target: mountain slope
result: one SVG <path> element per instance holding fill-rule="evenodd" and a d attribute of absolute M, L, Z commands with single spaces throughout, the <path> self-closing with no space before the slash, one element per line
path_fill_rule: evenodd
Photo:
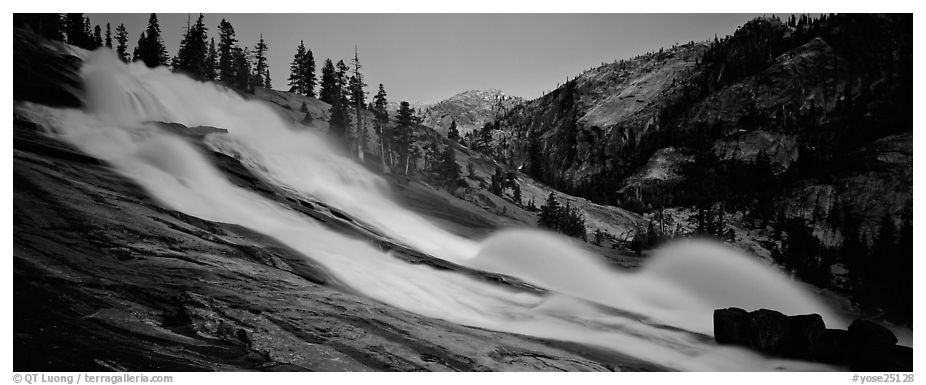
<path fill-rule="evenodd" d="M 459 132 L 461 136 L 479 129 L 486 123 L 496 120 L 498 116 L 502 115 L 523 101 L 521 97 L 507 95 L 502 91 L 494 89 L 486 90 L 470 90 L 458 94 L 434 104 L 424 106 L 422 124 L 432 128 L 446 137 L 451 122 L 455 121 Z"/>
<path fill-rule="evenodd" d="M 908 15 L 849 14 L 795 19 L 760 18 L 748 22 L 730 36 L 712 42 L 687 44 L 660 50 L 586 71 L 545 96 L 522 104 L 498 119 L 499 127 L 480 150 L 513 167 L 523 167 L 526 173 L 565 192 L 644 213 L 667 207 L 696 207 L 703 212 L 743 212 L 757 230 L 769 225 L 787 233 L 808 231 L 823 244 L 815 248 L 836 249 L 847 239 L 873 242 L 887 222 L 901 228 L 912 214 L 912 18 Z M 821 268 L 852 263 L 845 253 L 829 256 L 816 250 L 805 258 Z M 777 252 L 783 255 L 798 253 L 784 243 Z M 832 278 L 826 271 L 817 282 L 825 287 Z M 877 249 L 872 260 L 885 260 Z"/>

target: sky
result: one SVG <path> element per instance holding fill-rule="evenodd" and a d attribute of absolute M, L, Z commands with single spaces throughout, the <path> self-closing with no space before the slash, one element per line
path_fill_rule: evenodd
<path fill-rule="evenodd" d="M 416 103 L 433 103 L 467 90 L 497 88 L 508 94 L 533 99 L 591 67 L 689 41 L 701 41 L 733 33 L 737 27 L 760 14 L 262 14 L 204 14 L 209 36 L 217 39 L 217 25 L 224 18 L 234 26 L 239 43 L 253 48 L 262 34 L 269 47 L 269 59 L 273 88 L 286 91 L 290 65 L 300 40 L 314 53 L 318 75 L 325 59 L 350 61 L 357 46 L 368 93 L 375 94 L 377 85 L 383 83 L 390 100 L 405 100 Z M 125 25 L 129 33 L 130 52 L 147 23 L 148 14 L 88 14 L 93 24 Z M 171 56 L 175 55 L 189 15 L 160 13 L 158 17 L 164 41 Z M 189 16 L 195 22 L 197 13 Z"/>

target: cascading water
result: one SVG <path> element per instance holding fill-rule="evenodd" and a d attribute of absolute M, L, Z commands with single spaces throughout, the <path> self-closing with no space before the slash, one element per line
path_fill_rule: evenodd
<path fill-rule="evenodd" d="M 704 242 L 682 242 L 662 249 L 636 274 L 614 271 L 596 258 L 557 235 L 531 230 L 504 230 L 480 242 L 451 234 L 389 200 L 382 179 L 328 148 L 324 139 L 311 132 L 293 130 L 273 110 L 260 102 L 248 101 L 217 86 L 138 64 L 123 64 L 107 49 L 89 54 L 81 71 L 87 93 L 87 110 L 68 110 L 29 105 L 22 108 L 54 135 L 113 165 L 119 172 L 140 184 L 156 199 L 177 210 L 205 219 L 238 224 L 272 236 L 324 265 L 344 283 L 370 297 L 419 314 L 473 326 L 600 346 L 674 369 L 687 370 L 771 370 L 782 367 L 799 370 L 826 370 L 827 366 L 768 358 L 737 348 L 716 346 L 703 336 L 712 334 L 711 315 L 714 308 L 734 306 L 750 309 L 766 307 L 789 313 L 822 313 L 829 327 L 845 326 L 843 321 L 779 272 L 733 250 Z M 176 122 L 189 126 L 209 126 L 227 129 L 229 135 L 211 135 L 206 141 L 213 149 L 234 155 L 253 172 L 289 191 L 325 202 L 372 226 L 385 235 L 418 250 L 468 267 L 510 275 L 551 291 L 543 296 L 513 291 L 459 274 L 406 263 L 363 241 L 347 237 L 255 193 L 233 186 L 190 142 L 157 129 L 150 121 Z"/>

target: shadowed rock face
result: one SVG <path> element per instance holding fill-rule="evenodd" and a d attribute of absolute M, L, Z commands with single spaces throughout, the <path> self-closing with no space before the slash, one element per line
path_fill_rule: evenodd
<path fill-rule="evenodd" d="M 447 370 L 468 371 L 495 370 L 634 370 L 659 368 L 611 353 L 587 347 L 476 329 L 418 316 L 354 294 L 313 260 L 270 238 L 238 226 L 206 221 L 171 210 L 151 200 L 138 186 L 119 176 L 102 163 L 44 135 L 30 122 L 14 119 L 14 369 L 18 371 L 61 370 L 309 370 L 320 371 Z M 257 191 L 341 230 L 393 248 L 397 246 L 364 229 L 363 225 L 341 213 L 335 213 L 318 202 L 291 202 L 253 176 L 234 159 L 214 154 L 218 165 L 234 183 Z M 415 263 L 437 264 L 432 257 L 401 250 L 394 254 Z M 524 290 L 536 290 L 511 279 L 487 274 L 484 279 Z M 202 132 L 175 127 L 176 131 L 197 137 Z M 450 270 L 463 268 L 447 263 L 437 267 Z"/>
<path fill-rule="evenodd" d="M 638 183 L 668 147 L 710 155 L 729 162 L 752 163 L 763 153 L 778 173 L 798 170 L 792 187 L 779 194 L 776 206 L 790 217 L 812 218 L 820 224 L 838 200 L 855 209 L 854 213 L 864 218 L 863 230 L 867 232 L 886 213 L 897 216 L 911 197 L 912 182 L 903 172 L 912 168 L 912 159 L 902 154 L 912 153 L 910 87 L 912 19 L 899 15 L 855 15 L 836 15 L 814 27 L 795 28 L 775 19 L 751 20 L 730 37 L 713 44 L 686 44 L 590 69 L 545 96 L 527 102 L 499 118 L 501 128 L 487 152 L 512 166 L 523 166 L 528 175 L 568 193 L 611 204 L 628 198 Z M 674 196 L 685 195 L 668 182 L 660 194 Z M 790 199 L 794 196 L 820 195 L 810 190 L 834 192 L 814 199 Z M 885 141 L 895 144 L 893 151 Z"/>
<path fill-rule="evenodd" d="M 912 371 L 912 348 L 897 345 L 897 338 L 892 332 L 882 326 L 868 320 L 855 320 L 847 330 L 835 329 L 826 329 L 822 317 L 818 314 L 788 316 L 774 310 L 762 309 L 751 312 L 736 308 L 714 310 L 714 331 L 716 343 L 748 347 L 763 353 L 777 356 L 802 359 L 847 366 L 854 371 Z"/>

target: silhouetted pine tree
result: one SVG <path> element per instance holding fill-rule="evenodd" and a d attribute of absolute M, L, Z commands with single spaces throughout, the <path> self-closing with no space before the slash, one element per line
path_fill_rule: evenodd
<path fill-rule="evenodd" d="M 357 48 L 355 45 L 355 55 L 352 61 L 353 72 L 349 79 L 348 85 L 349 97 L 349 102 L 355 112 L 356 126 L 356 143 L 358 158 L 363 162 L 367 134 L 362 119 L 362 111 L 365 105 L 365 100 L 366 92 L 363 88 L 367 85 L 363 80 L 363 76 L 359 70 L 361 68 Z"/>
<path fill-rule="evenodd" d="M 230 85 L 234 83 L 237 77 L 236 70 L 237 59 L 239 55 L 239 49 L 237 45 L 237 41 L 234 28 L 231 24 L 224 19 L 222 19 L 218 27 L 220 42 L 219 40 L 218 51 L 219 56 L 218 63 L 218 78 L 220 82 Z"/>
<path fill-rule="evenodd" d="M 111 49 L 113 48 L 112 43 L 112 33 L 110 23 L 106 23 L 105 40 L 105 45 L 106 47 Z"/>
<path fill-rule="evenodd" d="M 94 49 L 102 47 L 103 45 L 102 31 L 100 26 L 96 25 L 94 28 L 93 37 L 93 43 L 92 48 Z"/>
<path fill-rule="evenodd" d="M 392 166 L 391 161 L 387 167 L 387 160 L 389 148 L 388 144 L 389 140 L 389 136 L 387 130 L 389 119 L 387 95 L 384 89 L 383 84 L 379 84 L 378 91 L 374 98 L 372 111 L 373 110 L 375 117 L 375 124 L 374 129 L 379 138 L 381 157 L 381 166 L 384 172 L 388 172 L 388 166 Z"/>
<path fill-rule="evenodd" d="M 337 100 L 338 100 L 340 91 L 337 82 L 335 73 L 336 71 L 331 59 L 326 59 L 322 71 L 319 94 L 319 99 L 324 102 L 330 105 L 334 105 Z"/>
<path fill-rule="evenodd" d="M 130 61 L 130 56 L 128 52 L 128 48 L 127 44 L 129 39 L 127 31 L 124 24 L 120 24 L 116 29 L 116 38 L 117 44 L 116 51 L 117 55 L 122 61 L 126 63 Z"/>
<path fill-rule="evenodd" d="M 141 61 L 143 56 L 142 51 L 143 44 L 147 44 L 146 42 L 147 38 L 145 32 L 141 32 L 135 47 L 133 51 L 132 58 L 133 62 L 137 61 Z"/>
<path fill-rule="evenodd" d="M 97 47 L 95 38 L 93 34 L 93 27 L 88 16 L 84 16 L 83 27 L 83 33 L 87 40 L 87 46 L 84 48 L 90 49 L 94 49 Z"/>
<path fill-rule="evenodd" d="M 92 43 L 92 37 L 89 31 L 89 25 L 82 13 L 66 13 L 64 27 L 66 38 L 66 42 L 71 45 L 86 49 L 91 49 Z"/>
<path fill-rule="evenodd" d="M 335 82 L 338 96 L 342 101 L 345 106 L 350 105 L 349 100 L 350 91 L 348 87 L 348 82 L 349 78 L 348 75 L 349 69 L 343 61 L 344 60 L 339 60 L 335 66 Z"/>
<path fill-rule="evenodd" d="M 217 80 L 218 72 L 218 54 L 215 43 L 214 38 L 211 38 L 206 58 L 205 72 L 205 76 L 207 80 L 213 81 Z"/>
<path fill-rule="evenodd" d="M 251 89 L 258 87 L 262 87 L 269 88 L 268 73 L 269 66 L 267 60 L 267 52 L 269 48 L 261 33 L 258 43 L 255 46 L 253 53 L 253 73 L 251 79 L 252 85 Z"/>
<path fill-rule="evenodd" d="M 412 158 L 411 149 L 411 142 L 414 119 L 412 109 L 407 101 L 402 101 L 397 111 L 396 122 L 396 128 L 391 142 L 394 146 L 393 150 L 396 154 L 399 162 L 404 164 L 405 174 L 408 174 L 410 158 Z"/>
<path fill-rule="evenodd" d="M 248 92 L 252 92 L 251 83 L 251 77 L 250 54 L 248 48 L 235 47 L 233 53 L 233 77 L 231 85 L 232 87 L 242 91 Z"/>
<path fill-rule="evenodd" d="M 182 40 L 181 40 L 177 56 L 173 59 L 172 66 L 173 71 L 185 73 L 194 79 L 202 81 L 210 79 L 209 75 L 208 49 L 206 42 L 207 36 L 207 29 L 204 22 L 204 17 L 201 13 L 197 19 L 196 23 L 186 31 Z"/>
<path fill-rule="evenodd" d="M 306 96 L 315 97 L 315 64 L 313 55 L 311 51 L 306 49 L 302 40 L 299 45 L 290 67 L 291 71 L 289 80 L 290 91 Z"/>
<path fill-rule="evenodd" d="M 156 14 L 152 13 L 149 18 L 148 25 L 145 31 L 141 36 L 138 42 L 133 60 L 137 61 L 140 60 L 145 63 L 147 67 L 167 66 L 169 58 L 161 37 L 161 33 Z"/>

